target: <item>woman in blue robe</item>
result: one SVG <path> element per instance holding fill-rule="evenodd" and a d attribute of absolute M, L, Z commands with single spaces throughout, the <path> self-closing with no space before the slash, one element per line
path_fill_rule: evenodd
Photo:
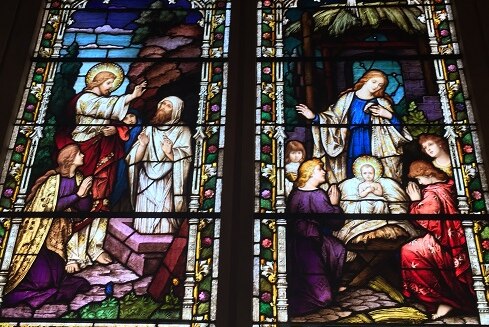
<path fill-rule="evenodd" d="M 352 166 L 355 159 L 363 155 L 374 156 L 382 162 L 385 176 L 400 182 L 402 175 L 402 166 L 401 157 L 403 153 L 402 145 L 413 139 L 406 128 L 402 127 L 400 119 L 394 113 L 391 99 L 385 92 L 388 82 L 387 76 L 381 70 L 369 70 L 361 77 L 353 87 L 341 93 L 336 103 L 323 112 L 315 114 L 305 104 L 299 104 L 296 108 L 297 112 L 313 121 L 312 131 L 314 142 L 313 157 L 321 158 L 331 169 L 328 178 L 332 183 L 338 183 L 353 176 Z"/>
<path fill-rule="evenodd" d="M 130 203 L 128 175 L 128 167 L 124 157 L 118 162 L 115 185 L 114 184 L 114 189 L 110 197 L 110 201 L 113 210 L 130 211 Z M 137 138 L 143 128 L 142 123 L 142 119 L 140 116 L 140 112 L 134 109 L 129 109 L 123 121 L 129 129 L 128 138 L 124 143 L 124 152 L 126 155 L 137 140 Z M 126 198 L 127 201 L 122 200 Z"/>

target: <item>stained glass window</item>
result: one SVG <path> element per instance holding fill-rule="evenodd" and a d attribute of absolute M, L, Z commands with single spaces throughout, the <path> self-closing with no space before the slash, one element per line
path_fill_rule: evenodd
<path fill-rule="evenodd" d="M 2 296 L 1 320 L 42 322 L 55 318 L 68 324 L 99 321 L 123 321 L 191 325 L 196 321 L 208 325 L 216 320 L 217 285 L 222 179 L 226 109 L 230 4 L 225 1 L 180 0 L 172 1 L 83 0 L 71 1 L 52 0 L 46 2 L 42 23 L 21 105 L 17 115 L 0 185 L 2 281 L 0 285 Z"/>
<path fill-rule="evenodd" d="M 6 136 L 0 180 L 0 324 L 12 326 L 266 326 L 408 324 L 487 324 L 487 263 L 489 244 L 486 207 L 487 189 L 478 137 L 485 123 L 471 111 L 484 116 L 484 94 L 487 71 L 482 40 L 487 27 L 477 22 L 487 10 L 484 0 L 261 0 L 257 1 L 193 0 L 21 0 L 1 2 L 0 63 L 2 114 L 0 126 Z M 430 282 L 434 274 L 442 281 L 450 280 L 445 301 L 456 293 L 458 302 L 435 318 L 440 300 L 429 303 L 435 293 L 405 282 L 410 275 Z M 418 160 L 446 171 L 437 182 L 410 169 Z M 302 162 L 315 158 L 308 166 L 318 187 L 302 176 L 304 186 L 294 187 Z M 416 185 L 434 213 L 414 212 L 411 194 L 418 194 Z M 335 121 L 334 108 L 346 94 L 358 98 L 344 110 L 344 120 Z M 382 92 L 371 97 L 361 83 L 363 76 L 370 88 L 375 80 Z M 430 255 L 408 244 L 427 240 Z M 306 207 L 298 190 L 318 196 Z M 319 304 L 304 299 L 310 284 Z M 324 273 L 325 253 L 337 255 Z M 33 35 L 32 51 L 21 49 Z M 467 12 L 478 6 L 479 14 L 469 18 Z M 469 22 L 474 28 L 462 25 L 459 36 L 454 26 Z M 415 261 L 427 257 L 443 264 Z M 464 37 L 464 50 L 459 50 L 458 37 Z M 49 266 L 55 274 L 41 274 Z M 330 148 L 338 150 L 339 156 L 331 155 Z M 339 190 L 327 193 L 334 184 Z M 109 106 L 111 118 L 105 118 Z"/>
<path fill-rule="evenodd" d="M 466 84 L 461 52 L 458 44 L 450 1 L 440 0 L 427 1 L 293 0 L 262 0 L 257 3 L 258 43 L 255 174 L 254 285 L 253 320 L 257 326 L 282 326 L 310 324 L 446 323 L 487 324 L 487 298 L 485 232 L 489 226 L 475 214 L 486 213 L 488 196 L 478 132 Z"/>

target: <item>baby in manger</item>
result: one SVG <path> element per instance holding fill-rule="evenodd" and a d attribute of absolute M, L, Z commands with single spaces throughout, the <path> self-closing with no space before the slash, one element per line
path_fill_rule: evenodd
<path fill-rule="evenodd" d="M 379 159 L 372 156 L 361 156 L 355 160 L 352 167 L 355 177 L 344 181 L 339 184 L 340 194 L 340 206 L 346 214 L 398 214 L 408 212 L 409 199 L 406 193 L 399 183 L 391 178 L 383 177 L 383 166 Z M 392 217 L 385 217 L 389 219 L 347 219 L 344 226 L 338 231 L 334 232 L 335 236 L 344 243 L 349 250 L 347 256 L 347 261 L 352 261 L 356 256 L 358 250 L 363 249 L 368 251 L 385 249 L 387 245 L 391 250 L 397 248 L 407 241 L 419 234 L 409 221 L 392 219 Z M 362 280 L 357 280 L 349 285 L 358 285 L 365 282 L 365 277 L 370 274 L 364 274 Z M 378 256 L 375 261 L 381 262 L 383 256 Z M 369 256 L 374 254 L 363 253 L 363 256 Z"/>
<path fill-rule="evenodd" d="M 355 160 L 352 167 L 355 178 L 347 179 L 338 185 L 342 195 L 340 205 L 345 213 L 368 214 L 401 213 L 407 212 L 409 198 L 398 182 L 389 178 L 382 177 L 383 171 L 383 167 L 381 163 L 377 158 L 370 156 L 361 156 Z"/>

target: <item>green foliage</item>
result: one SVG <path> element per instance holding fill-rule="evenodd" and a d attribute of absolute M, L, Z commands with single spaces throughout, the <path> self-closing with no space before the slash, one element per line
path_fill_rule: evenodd
<path fill-rule="evenodd" d="M 477 179 L 472 180 L 469 185 L 469 190 L 478 190 L 482 188 L 482 185 L 480 179 L 477 178 Z"/>
<path fill-rule="evenodd" d="M 269 249 L 262 249 L 260 257 L 268 261 L 272 261 L 273 259 L 273 254 L 271 250 Z"/>
<path fill-rule="evenodd" d="M 268 122 L 272 121 L 272 117 L 271 113 L 262 111 L 261 114 L 261 119 L 264 121 Z"/>
<path fill-rule="evenodd" d="M 267 225 L 263 224 L 262 223 L 260 229 L 261 231 L 260 236 L 261 234 L 262 238 L 271 238 L 273 235 L 272 231 L 270 229 Z"/>
<path fill-rule="evenodd" d="M 9 199 L 2 197 L 0 200 L 0 206 L 4 208 L 10 208 L 12 204 L 10 199 Z"/>
<path fill-rule="evenodd" d="M 60 70 L 55 77 L 55 81 L 52 90 L 52 95 L 50 99 L 48 112 L 54 115 L 58 118 L 58 121 L 62 121 L 64 111 L 65 112 L 69 102 L 75 95 L 74 85 L 79 74 L 82 63 L 80 62 L 66 62 L 61 65 Z M 77 58 L 79 51 L 78 43 L 74 42 L 67 49 L 68 54 L 65 56 L 68 58 Z"/>
<path fill-rule="evenodd" d="M 78 312 L 76 312 L 71 311 L 67 313 L 60 318 L 65 319 L 78 319 L 80 318 L 78 314 L 76 313 Z"/>
<path fill-rule="evenodd" d="M 260 313 L 260 314 L 265 316 L 268 317 L 272 317 L 273 313 L 273 310 L 270 304 L 262 302 L 260 302 L 260 307 L 259 305 Z"/>
<path fill-rule="evenodd" d="M 363 8 L 356 13 L 346 8 L 338 8 L 338 4 L 324 5 L 324 10 L 317 11 L 313 16 L 315 30 L 336 37 L 341 36 L 354 27 L 366 27 L 377 28 L 381 22 L 389 22 L 397 26 L 402 30 L 409 33 L 423 32 L 426 30 L 426 26 L 416 18 L 421 14 L 419 8 L 413 7 L 404 7 L 398 6 L 397 0 L 386 4 L 393 4 L 387 7 L 381 6 L 369 6 Z M 300 32 L 301 26 L 301 21 L 296 21 L 289 26 L 286 30 L 287 35 Z"/>
<path fill-rule="evenodd" d="M 6 230 L 4 226 L 4 224 L 0 224 L 0 238 L 3 238 L 5 236 Z"/>
<path fill-rule="evenodd" d="M 286 75 L 284 86 L 284 111 L 285 115 L 284 115 L 286 127 L 287 131 L 291 131 L 294 127 L 298 125 L 299 121 L 299 116 L 295 108 L 298 103 L 295 96 L 293 82 L 292 83 L 293 76 L 292 72 Z"/>
<path fill-rule="evenodd" d="M 460 111 L 456 113 L 456 120 L 463 121 L 463 120 L 467 120 L 468 118 L 466 111 Z"/>
<path fill-rule="evenodd" d="M 487 226 L 482 230 L 481 235 L 481 237 L 484 239 L 489 239 L 489 226 Z"/>
<path fill-rule="evenodd" d="M 31 181 L 36 179 L 43 174 L 48 170 L 54 166 L 54 160 L 52 154 L 55 150 L 54 141 L 56 118 L 52 117 L 47 120 L 47 124 L 45 126 L 43 130 L 43 137 L 40 139 L 38 149 L 36 153 L 35 162 L 36 163 L 32 168 L 32 176 Z"/>
<path fill-rule="evenodd" d="M 23 115 L 23 119 L 27 121 L 32 122 L 34 120 L 34 116 L 33 114 L 29 112 L 25 112 Z"/>
<path fill-rule="evenodd" d="M 471 153 L 467 153 L 469 154 L 465 154 L 463 158 L 464 164 L 470 164 L 476 162 L 475 157 L 475 155 Z"/>
<path fill-rule="evenodd" d="M 352 14 L 352 12 L 348 10 L 340 10 L 335 17 L 333 23 L 329 26 L 328 31 L 330 35 L 338 36 L 344 34 L 345 32 L 353 27 L 358 25 L 358 18 Z"/>
<path fill-rule="evenodd" d="M 202 290 L 211 290 L 212 279 L 210 275 L 206 275 L 202 280 L 199 285 L 199 289 Z"/>
<path fill-rule="evenodd" d="M 477 200 L 473 202 L 473 211 L 476 212 L 482 211 L 486 209 L 485 202 L 485 201 L 481 199 L 482 200 Z"/>
<path fill-rule="evenodd" d="M 484 252 L 483 257 L 484 264 L 485 263 L 489 263 L 489 252 Z"/>
<path fill-rule="evenodd" d="M 210 303 L 208 302 L 204 302 L 206 303 L 199 303 L 197 306 L 197 315 L 204 315 L 209 313 Z"/>
<path fill-rule="evenodd" d="M 205 186 L 206 188 L 210 188 L 215 189 L 216 187 L 217 180 L 217 176 L 214 176 L 210 178 L 206 181 Z"/>
<path fill-rule="evenodd" d="M 260 288 L 259 288 L 261 292 L 272 292 L 273 288 L 272 289 L 272 284 L 265 278 L 264 277 L 260 277 Z"/>
<path fill-rule="evenodd" d="M 272 210 L 273 208 L 272 209 L 272 204 L 271 200 L 267 199 L 260 199 L 260 208 L 267 210 Z"/>
<path fill-rule="evenodd" d="M 213 208 L 215 203 L 214 199 L 205 199 L 202 204 L 201 210 L 205 211 L 209 210 Z"/>
<path fill-rule="evenodd" d="M 201 247 L 200 251 L 201 258 L 204 259 L 211 258 L 213 253 L 213 248 L 209 247 L 210 248 L 202 247 Z"/>
<path fill-rule="evenodd" d="M 264 145 L 270 145 L 272 144 L 272 140 L 270 136 L 267 135 L 269 134 L 261 133 L 260 138 L 261 144 Z"/>
<path fill-rule="evenodd" d="M 12 159 L 11 159 L 13 162 L 20 163 L 22 162 L 23 156 L 20 154 L 16 152 L 15 151 L 12 155 Z"/>
<path fill-rule="evenodd" d="M 163 2 L 159 0 L 154 2 L 150 6 L 150 10 L 143 11 L 138 19 L 134 21 L 140 26 L 134 31 L 131 42 L 134 44 L 142 44 L 150 35 L 164 35 L 167 30 L 173 26 L 175 26 L 183 22 L 187 14 L 184 10 L 153 10 L 163 8 Z"/>
<path fill-rule="evenodd" d="M 82 319 L 117 319 L 119 311 L 119 303 L 117 299 L 113 298 L 108 298 L 100 302 L 92 303 L 85 306 L 80 310 L 79 314 Z"/>
<path fill-rule="evenodd" d="M 217 160 L 217 154 L 215 153 L 209 153 L 211 154 L 207 154 L 205 163 L 207 164 L 211 164 Z"/>
<path fill-rule="evenodd" d="M 415 102 L 410 102 L 407 114 L 401 118 L 402 120 L 409 131 L 413 137 L 417 137 L 421 134 L 425 133 L 436 134 L 441 135 L 443 131 L 443 126 L 440 121 L 436 121 L 432 122 L 428 121 L 423 111 L 418 108 Z"/>
<path fill-rule="evenodd" d="M 271 155 L 262 153 L 260 155 L 260 160 L 261 162 L 266 164 L 270 164 L 272 163 L 272 159 Z"/>
<path fill-rule="evenodd" d="M 154 311 L 156 312 L 149 318 L 153 319 L 158 320 L 179 320 L 180 318 L 180 310 L 161 309 L 161 310 Z"/>
<path fill-rule="evenodd" d="M 147 319 L 152 315 L 155 310 L 159 308 L 161 304 L 156 302 L 146 295 L 141 296 L 137 296 L 133 291 L 125 296 L 120 300 L 120 318 L 129 319 Z"/>

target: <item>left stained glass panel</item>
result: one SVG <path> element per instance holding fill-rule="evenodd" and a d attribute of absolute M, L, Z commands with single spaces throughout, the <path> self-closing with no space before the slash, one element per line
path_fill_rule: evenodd
<path fill-rule="evenodd" d="M 1 240 L 2 307 L 0 311 L 1 320 L 16 323 L 27 320 L 42 323 L 45 319 L 62 318 L 69 325 L 86 322 L 117 321 L 193 325 L 195 320 L 210 326 L 215 319 L 220 225 L 220 205 L 227 85 L 227 61 L 230 5 L 226 2 L 193 0 L 161 1 L 148 0 L 60 1 L 47 1 L 23 99 L 17 115 L 0 182 Z M 52 275 L 42 273 L 43 268 L 52 271 Z"/>

